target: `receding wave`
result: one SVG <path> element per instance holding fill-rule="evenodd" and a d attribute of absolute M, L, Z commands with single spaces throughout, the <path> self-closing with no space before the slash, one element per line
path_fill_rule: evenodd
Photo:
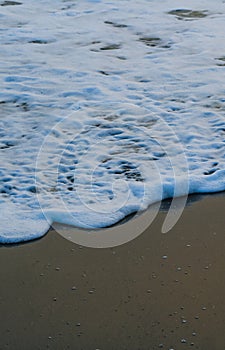
<path fill-rule="evenodd" d="M 225 52 L 223 48 L 225 11 L 223 2 L 204 0 L 200 5 L 193 1 L 188 3 L 188 8 L 178 8 L 176 0 L 160 2 L 155 0 L 129 1 L 48 1 L 44 3 L 32 0 L 0 1 L 1 36 L 0 77 L 1 81 L 0 100 L 0 226 L 0 242 L 5 243 L 25 241 L 39 237 L 45 234 L 53 221 L 70 224 L 85 228 L 99 228 L 113 225 L 126 216 L 162 199 L 197 192 L 215 192 L 225 190 L 225 119 L 224 62 Z"/>

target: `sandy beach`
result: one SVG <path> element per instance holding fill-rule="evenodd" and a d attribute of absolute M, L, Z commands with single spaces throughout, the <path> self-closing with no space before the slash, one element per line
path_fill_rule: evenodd
<path fill-rule="evenodd" d="M 224 211 L 225 197 L 224 193 L 206 197 L 187 206 L 177 225 L 168 233 L 161 233 L 161 228 L 166 212 L 160 212 L 150 227 L 140 236 L 131 242 L 115 248 L 97 249 L 81 247 L 66 240 L 52 230 L 42 239 L 21 245 L 1 246 L 0 263 L 1 283 L 0 301 L 1 307 L 1 328 L 0 349 L 38 349 L 115 350 L 179 349 L 221 350 L 225 348 L 224 326 L 225 322 L 225 304 L 224 300 L 225 288 L 225 264 Z"/>
<path fill-rule="evenodd" d="M 1 40 L 0 74 L 0 242 L 9 244 L 0 244 L 0 350 L 157 350 L 180 350 L 184 349 L 217 350 L 225 349 L 225 146 L 225 51 L 223 47 L 225 28 L 225 0 L 212 1 L 208 0 L 182 2 L 175 0 L 156 1 L 52 0 L 43 1 L 29 0 L 0 0 Z M 154 221 L 146 225 L 155 202 L 174 197 L 185 196 L 167 213 L 170 201 L 164 201 Z M 186 194 L 202 193 L 206 195 L 190 195 L 188 203 L 177 224 L 173 226 Z M 62 233 L 76 238 L 76 243 L 64 238 Z M 60 235 L 54 222 L 60 222 L 62 231 Z M 148 211 L 132 215 L 148 206 Z M 84 230 L 92 227 L 91 233 Z"/>

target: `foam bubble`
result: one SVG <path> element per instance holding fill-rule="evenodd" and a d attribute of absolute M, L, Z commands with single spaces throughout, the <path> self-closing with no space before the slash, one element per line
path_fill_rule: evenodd
<path fill-rule="evenodd" d="M 213 192 L 225 190 L 225 144 L 224 53 L 220 46 L 224 39 L 224 4 L 220 1 L 203 0 L 200 5 L 191 0 L 186 9 L 176 0 L 152 1 L 150 7 L 148 1 L 101 1 L 63 2 L 59 0 L 40 4 L 33 0 L 25 0 L 12 7 L 12 1 L 1 7 L 2 39 L 0 66 L 1 91 L 0 96 L 0 213 L 1 219 L 0 242 L 17 242 L 37 238 L 45 233 L 53 221 L 91 228 L 105 227 L 114 224 L 130 213 L 144 209 L 150 204 L 165 198 L 197 192 Z"/>

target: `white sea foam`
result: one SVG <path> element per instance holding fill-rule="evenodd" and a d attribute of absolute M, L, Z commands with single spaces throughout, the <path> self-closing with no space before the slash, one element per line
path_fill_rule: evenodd
<path fill-rule="evenodd" d="M 98 228 L 113 224 L 127 215 L 163 198 L 198 192 L 213 192 L 225 190 L 225 52 L 223 46 L 225 27 L 225 3 L 221 0 L 212 1 L 206 0 L 188 2 L 171 0 L 78 1 L 45 1 L 23 0 L 17 6 L 0 0 L 1 35 L 0 74 L 1 83 L 0 98 L 0 211 L 1 220 L 0 242 L 17 242 L 42 237 L 53 221 L 66 223 L 81 227 Z"/>

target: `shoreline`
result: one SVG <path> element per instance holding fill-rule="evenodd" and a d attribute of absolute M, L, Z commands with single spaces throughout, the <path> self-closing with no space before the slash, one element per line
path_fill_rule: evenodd
<path fill-rule="evenodd" d="M 104 350 L 123 349 L 136 350 L 182 348 L 223 350 L 225 346 L 224 326 L 225 262 L 224 216 L 225 192 L 211 195 L 204 195 L 202 199 L 187 206 L 175 227 L 166 234 L 160 232 L 167 211 L 160 211 L 154 221 L 146 231 L 129 243 L 113 248 L 97 249 L 81 247 L 64 239 L 52 229 L 40 239 L 17 245 L 1 245 L 0 264 L 1 284 L 1 332 L 0 349 L 66 349 L 87 350 L 97 349 Z"/>

